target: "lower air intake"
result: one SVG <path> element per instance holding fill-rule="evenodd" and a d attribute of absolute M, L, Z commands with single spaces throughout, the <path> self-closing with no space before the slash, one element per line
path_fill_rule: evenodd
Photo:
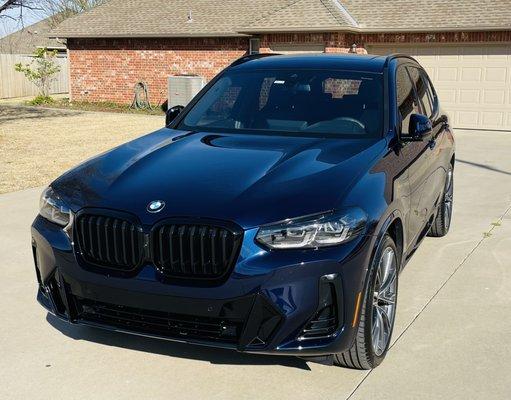
<path fill-rule="evenodd" d="M 340 290 L 340 285 L 338 279 L 335 281 L 321 278 L 319 292 L 319 303 L 318 308 L 313 318 L 310 320 L 302 331 L 299 340 L 316 339 L 321 339 L 326 338 L 333 334 L 340 325 L 338 308 L 339 310 L 338 298 L 340 294 L 336 289 Z"/>
<path fill-rule="evenodd" d="M 78 319 L 129 331 L 161 337 L 218 342 L 229 344 L 237 344 L 242 328 L 242 322 L 220 318 L 214 318 L 198 317 L 137 308 L 107 303 L 76 297 L 75 299 L 78 311 Z"/>

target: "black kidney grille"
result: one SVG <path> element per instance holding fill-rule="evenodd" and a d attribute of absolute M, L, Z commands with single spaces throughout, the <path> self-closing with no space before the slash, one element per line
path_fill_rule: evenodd
<path fill-rule="evenodd" d="M 187 224 L 165 224 L 154 229 L 152 236 L 153 261 L 158 270 L 167 277 L 185 277 L 211 279 L 219 278 L 228 272 L 235 262 L 239 252 L 242 235 L 227 228 L 215 226 Z"/>
<path fill-rule="evenodd" d="M 80 251 L 83 258 L 88 262 L 93 264 L 111 268 L 129 271 L 137 267 L 142 260 L 143 256 L 143 235 L 140 228 L 128 220 L 107 216 L 83 214 L 77 217 L 75 224 L 75 233 Z"/>

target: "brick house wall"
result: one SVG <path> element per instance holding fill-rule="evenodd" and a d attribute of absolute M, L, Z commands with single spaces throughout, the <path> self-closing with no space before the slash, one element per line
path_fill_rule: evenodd
<path fill-rule="evenodd" d="M 222 38 L 158 38 L 136 39 L 68 39 L 71 85 L 70 89 L 73 100 L 100 101 L 112 101 L 118 103 L 130 103 L 133 97 L 133 86 L 140 81 L 147 81 L 151 103 L 163 102 L 167 95 L 167 76 L 179 74 L 197 74 L 209 80 L 234 60 L 246 54 L 249 46 L 249 38 Z M 318 33 L 286 33 L 261 35 L 260 52 L 271 52 L 271 44 L 324 44 L 326 53 L 347 53 L 353 43 L 357 45 L 357 53 L 365 53 L 364 45 L 378 43 L 452 43 L 511 42 L 511 30 L 491 32 L 398 33 L 366 34 L 354 34 L 338 32 Z"/>
<path fill-rule="evenodd" d="M 133 98 L 134 85 L 141 80 L 148 84 L 151 103 L 163 102 L 167 96 L 167 76 L 179 74 L 197 74 L 209 80 L 231 62 L 245 54 L 248 48 L 248 38 L 150 38 L 148 39 L 68 39 L 70 70 L 70 89 L 72 99 L 80 101 L 110 101 L 118 103 L 130 103 Z"/>

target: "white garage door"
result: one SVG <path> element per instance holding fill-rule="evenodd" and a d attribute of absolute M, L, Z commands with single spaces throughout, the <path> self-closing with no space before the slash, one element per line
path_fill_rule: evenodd
<path fill-rule="evenodd" d="M 403 53 L 414 56 L 427 71 L 433 82 L 443 108 L 451 115 L 452 125 L 457 128 L 499 130 L 506 130 L 511 131 L 511 45 L 472 45 L 452 46 L 446 45 L 424 46 L 375 46 L 368 46 L 368 52 L 374 54 Z"/>

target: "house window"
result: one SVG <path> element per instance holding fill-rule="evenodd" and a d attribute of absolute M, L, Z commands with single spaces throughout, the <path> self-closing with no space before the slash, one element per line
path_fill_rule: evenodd
<path fill-rule="evenodd" d="M 260 39 L 258 38 L 252 38 L 250 39 L 249 40 L 249 54 L 259 54 L 260 44 Z"/>
<path fill-rule="evenodd" d="M 333 99 L 342 99 L 346 95 L 357 95 L 362 81 L 361 80 L 347 79 L 328 78 L 323 81 L 323 93 L 327 93 L 331 95 Z"/>

